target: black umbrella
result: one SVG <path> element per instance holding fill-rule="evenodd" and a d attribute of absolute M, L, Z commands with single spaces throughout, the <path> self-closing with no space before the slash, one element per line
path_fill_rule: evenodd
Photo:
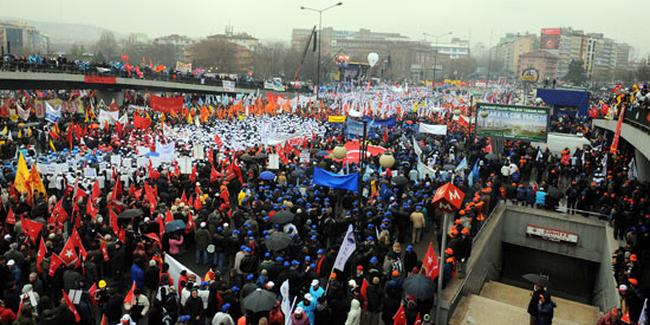
<path fill-rule="evenodd" d="M 263 153 L 259 153 L 254 156 L 255 159 L 265 159 L 269 156 L 267 154 Z"/>
<path fill-rule="evenodd" d="M 524 274 L 523 278 L 529 281 L 529 282 L 543 286 L 547 286 L 550 284 L 548 275 L 536 274 Z"/>
<path fill-rule="evenodd" d="M 259 288 L 254 291 L 245 297 L 242 301 L 242 309 L 255 313 L 269 311 L 275 306 L 276 302 L 276 298 L 274 294 L 269 291 L 260 289 Z"/>
<path fill-rule="evenodd" d="M 408 178 L 402 175 L 399 175 L 392 178 L 392 182 L 396 185 L 401 186 L 405 185 L 409 182 Z"/>
<path fill-rule="evenodd" d="M 165 231 L 168 232 L 174 232 L 180 230 L 184 230 L 186 227 L 186 225 L 184 221 L 182 220 L 173 220 L 165 225 Z"/>
<path fill-rule="evenodd" d="M 143 211 L 140 209 L 128 209 L 119 214 L 118 218 L 121 219 L 130 219 L 135 217 L 139 217 L 143 215 Z"/>
<path fill-rule="evenodd" d="M 433 297 L 435 286 L 434 282 L 429 278 L 421 274 L 416 274 L 418 275 L 413 275 L 406 278 L 403 284 L 403 288 L 405 293 L 409 295 L 413 296 L 418 299 L 428 299 Z"/>
<path fill-rule="evenodd" d="M 271 222 L 277 224 L 285 224 L 294 220 L 295 215 L 291 212 L 286 210 L 283 210 L 278 212 L 271 218 Z"/>
<path fill-rule="evenodd" d="M 240 159 L 245 162 L 252 162 L 254 158 L 252 156 L 245 154 L 247 155 L 242 155 Z"/>
<path fill-rule="evenodd" d="M 269 237 L 265 239 L 265 244 L 268 249 L 272 251 L 278 251 L 286 248 L 292 243 L 292 238 L 288 234 L 281 232 L 273 232 Z"/>

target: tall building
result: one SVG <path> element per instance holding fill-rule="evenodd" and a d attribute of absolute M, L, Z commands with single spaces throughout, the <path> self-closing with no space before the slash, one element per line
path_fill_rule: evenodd
<path fill-rule="evenodd" d="M 502 65 L 502 70 L 506 73 L 512 76 L 518 74 L 519 62 L 521 55 L 532 51 L 537 48 L 537 43 L 538 41 L 536 35 L 527 33 L 525 34 L 515 34 L 509 33 L 504 36 L 494 48 L 494 52 L 495 56 L 494 61 L 498 60 Z"/>
<path fill-rule="evenodd" d="M 43 35 L 35 28 L 23 22 L 0 22 L 0 50 L 4 53 L 10 53 L 18 55 L 43 54 L 47 54 L 49 50 L 49 38 Z"/>
<path fill-rule="evenodd" d="M 460 58 L 469 57 L 470 54 L 469 41 L 456 38 L 452 38 L 450 42 L 446 43 L 436 43 L 432 44 L 432 49 L 439 54 L 446 55 L 452 59 L 456 59 Z"/>

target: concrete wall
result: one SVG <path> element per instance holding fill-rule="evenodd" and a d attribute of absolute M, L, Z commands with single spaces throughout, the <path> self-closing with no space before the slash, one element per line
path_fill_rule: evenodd
<path fill-rule="evenodd" d="M 629 143 L 637 149 L 640 153 L 644 155 L 646 159 L 650 159 L 650 141 L 647 141 L 650 139 L 650 135 L 639 129 L 629 124 L 624 122 L 621 129 L 621 136 Z M 615 132 L 616 128 L 617 120 L 594 119 L 592 123 L 593 126 L 609 130 L 610 131 Z"/>
<path fill-rule="evenodd" d="M 588 219 L 581 216 L 566 215 L 543 210 L 512 206 L 508 206 L 506 213 L 506 219 L 503 229 L 502 240 L 510 244 L 537 249 L 551 253 L 588 260 L 593 262 L 600 263 L 602 256 L 602 241 L 592 239 L 604 237 L 603 222 L 592 219 Z M 530 237 L 526 236 L 526 228 L 528 224 L 533 224 L 541 227 L 552 228 L 568 232 L 576 233 L 579 237 L 577 245 L 565 243 L 558 243 L 534 237 Z"/>
<path fill-rule="evenodd" d="M 635 149 L 635 161 L 637 169 L 639 180 L 643 182 L 649 182 L 650 180 L 650 160 L 645 156 L 639 150 Z"/>
<path fill-rule="evenodd" d="M 611 266 L 611 255 L 618 245 L 613 238 L 612 229 L 604 222 L 579 216 L 573 216 L 537 209 L 500 205 L 494 211 L 473 242 L 473 246 L 471 256 L 468 262 L 466 275 L 465 279 L 454 279 L 442 293 L 441 312 L 443 317 L 448 320 L 462 297 L 471 294 L 479 294 L 485 281 L 498 280 L 500 276 L 503 258 L 503 242 L 594 262 L 599 263 L 598 272 L 592 298 L 594 305 L 605 311 L 618 304 L 618 296 Z M 526 236 L 526 228 L 527 224 L 535 224 L 542 227 L 554 228 L 577 233 L 579 237 L 577 245 L 556 243 Z"/>

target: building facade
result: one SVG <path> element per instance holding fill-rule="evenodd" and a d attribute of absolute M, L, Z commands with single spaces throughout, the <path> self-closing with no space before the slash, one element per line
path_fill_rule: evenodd
<path fill-rule="evenodd" d="M 524 70 L 530 68 L 535 68 L 539 74 L 539 80 L 550 79 L 548 80 L 558 79 L 558 67 L 562 59 L 556 55 L 544 50 L 537 49 L 537 50 L 520 55 L 517 71 L 517 75 L 521 75 Z"/>
<path fill-rule="evenodd" d="M 17 55 L 22 55 L 39 54 L 43 55 L 49 53 L 49 38 L 43 35 L 36 29 L 34 27 L 21 22 L 0 22 L 0 49 L 2 53 L 9 53 Z"/>
<path fill-rule="evenodd" d="M 536 49 L 537 47 L 538 40 L 536 35 L 527 33 L 525 34 L 515 34 L 509 33 L 504 36 L 495 47 L 494 52 L 495 56 L 494 60 L 499 60 L 502 66 L 502 71 L 513 77 L 518 73 L 520 56 L 523 54 L 528 53 Z"/>

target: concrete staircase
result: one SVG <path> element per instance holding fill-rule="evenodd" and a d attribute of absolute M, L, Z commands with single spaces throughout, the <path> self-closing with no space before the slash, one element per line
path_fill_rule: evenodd
<path fill-rule="evenodd" d="M 480 295 L 470 295 L 462 298 L 455 310 L 449 324 L 454 325 L 475 325 L 484 324 L 517 325 L 529 323 L 529 316 L 526 311 L 531 295 L 531 291 L 497 282 L 490 281 L 483 285 Z M 558 306 L 554 311 L 553 325 L 589 325 L 596 324 L 599 316 L 599 311 L 597 307 L 574 302 L 560 298 L 552 297 Z"/>

